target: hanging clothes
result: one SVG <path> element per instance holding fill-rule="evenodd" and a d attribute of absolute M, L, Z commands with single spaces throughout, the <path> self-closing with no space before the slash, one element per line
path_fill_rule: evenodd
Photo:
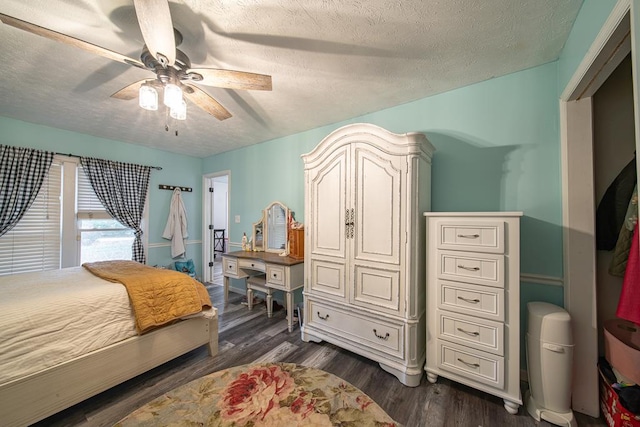
<path fill-rule="evenodd" d="M 597 208 L 596 215 L 596 242 L 598 250 L 612 250 L 615 246 L 622 226 L 624 221 L 630 199 L 637 181 L 636 161 L 635 157 L 627 164 L 610 185 L 607 189 Z"/>
<path fill-rule="evenodd" d="M 172 258 L 183 256 L 186 254 L 186 250 L 184 240 L 188 238 L 187 223 L 187 215 L 181 196 L 181 192 L 180 188 L 176 187 L 172 196 L 169 214 L 166 226 L 162 236 L 163 238 L 171 240 L 171 254 Z"/>
<path fill-rule="evenodd" d="M 624 223 L 620 230 L 609 268 L 609 273 L 616 276 L 624 277 L 625 272 L 633 237 L 634 231 L 638 218 L 638 203 L 637 184 L 633 191 L 633 192 L 625 217 Z"/>
<path fill-rule="evenodd" d="M 640 325 L 640 255 L 638 229 L 638 224 L 636 223 L 630 250 L 621 293 L 616 313 L 617 317 L 633 322 Z"/>

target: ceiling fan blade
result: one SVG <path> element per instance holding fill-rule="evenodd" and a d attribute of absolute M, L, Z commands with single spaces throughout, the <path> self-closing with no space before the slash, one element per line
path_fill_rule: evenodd
<path fill-rule="evenodd" d="M 187 74 L 196 73 L 204 77 L 201 81 L 194 79 L 193 81 L 204 85 L 231 89 L 252 90 L 263 90 L 268 91 L 272 90 L 272 76 L 239 71 L 205 68 L 195 68 L 187 70 Z"/>
<path fill-rule="evenodd" d="M 219 120 L 224 120 L 232 117 L 231 113 L 212 97 L 200 89 L 194 86 L 186 84 L 181 85 L 187 90 L 183 90 L 183 95 L 192 102 L 205 111 Z"/>
<path fill-rule="evenodd" d="M 111 95 L 111 97 L 124 100 L 130 100 L 138 98 L 140 86 L 145 83 L 152 83 L 158 81 L 155 79 L 145 79 L 133 83 L 123 88 Z"/>
<path fill-rule="evenodd" d="M 134 0 L 134 5 L 140 28 L 147 48 L 153 57 L 160 61 L 159 54 L 167 59 L 167 65 L 171 66 L 175 63 L 176 53 L 176 45 L 173 26 L 169 7 L 168 0 Z"/>
<path fill-rule="evenodd" d="M 5 24 L 34 34 L 56 41 L 77 47 L 91 53 L 119 62 L 135 66 L 144 69 L 148 69 L 139 61 L 101 47 L 69 36 L 16 18 L 0 13 L 0 20 Z"/>

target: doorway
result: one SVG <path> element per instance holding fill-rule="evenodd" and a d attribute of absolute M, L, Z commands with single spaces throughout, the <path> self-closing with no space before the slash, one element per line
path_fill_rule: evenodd
<path fill-rule="evenodd" d="M 574 410 L 595 417 L 599 416 L 598 375 L 597 365 L 599 352 L 598 298 L 597 293 L 598 274 L 596 244 L 596 207 L 598 200 L 596 196 L 594 161 L 594 117 L 593 96 L 631 51 L 631 27 L 630 0 L 620 0 L 617 4 L 571 80 L 562 94 L 560 102 L 563 202 L 564 255 L 564 303 L 572 318 L 575 348 L 574 352 L 572 406 Z"/>
<path fill-rule="evenodd" d="M 221 262 L 221 254 L 227 251 L 229 235 L 229 191 L 230 171 L 223 171 L 203 176 L 203 274 L 205 282 L 213 282 L 216 262 Z"/>

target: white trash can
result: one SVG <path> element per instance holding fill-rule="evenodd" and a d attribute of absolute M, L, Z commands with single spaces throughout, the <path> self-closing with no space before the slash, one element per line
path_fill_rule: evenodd
<path fill-rule="evenodd" d="M 528 328 L 526 346 L 529 389 L 525 396 L 526 408 L 530 415 L 538 421 L 542 419 L 554 424 L 562 426 L 577 426 L 571 407 L 571 393 L 573 350 L 574 345 L 571 328 L 571 319 L 569 313 L 562 308 L 555 305 L 543 302 L 529 302 L 527 306 L 528 318 Z"/>

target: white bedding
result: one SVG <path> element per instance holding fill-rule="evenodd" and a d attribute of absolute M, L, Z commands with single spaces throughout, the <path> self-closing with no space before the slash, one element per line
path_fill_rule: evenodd
<path fill-rule="evenodd" d="M 130 337 L 137 335 L 134 317 L 126 290 L 123 285 L 106 281 L 95 276 L 80 266 L 58 270 L 0 277 L 0 385 Z"/>

